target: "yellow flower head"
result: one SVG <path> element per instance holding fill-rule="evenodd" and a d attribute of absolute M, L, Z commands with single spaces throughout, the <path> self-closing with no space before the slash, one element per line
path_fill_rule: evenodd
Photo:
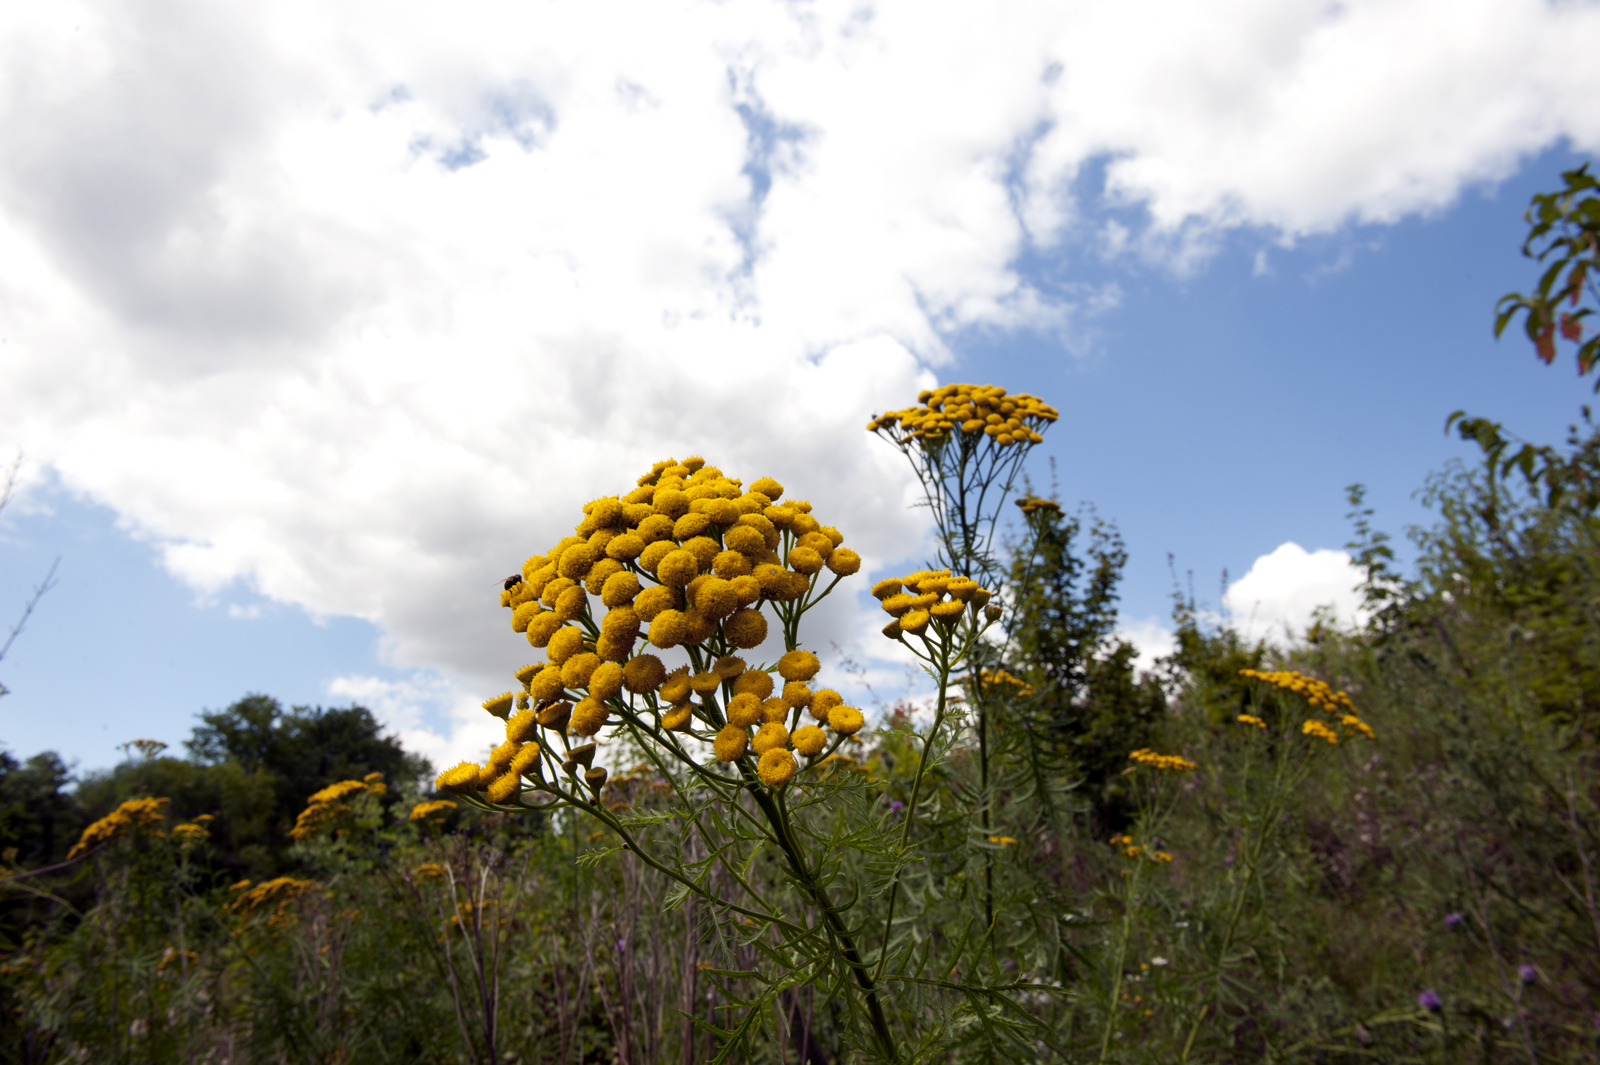
<path fill-rule="evenodd" d="M 523 708 L 506 721 L 506 735 L 508 740 L 514 742 L 523 742 L 533 735 L 538 727 L 535 712 L 532 708 Z"/>
<path fill-rule="evenodd" d="M 750 487 L 752 492 L 758 492 L 775 501 L 783 495 L 784 489 L 780 483 L 769 477 L 762 477 L 754 481 Z"/>
<path fill-rule="evenodd" d="M 673 671 L 660 686 L 660 697 L 670 703 L 678 703 L 687 699 L 690 694 L 690 675 L 687 667 L 683 666 Z"/>
<path fill-rule="evenodd" d="M 644 654 L 630 660 L 623 668 L 623 682 L 629 691 L 638 694 L 644 694 L 658 689 L 665 680 L 667 675 L 664 665 L 658 657 L 652 654 Z"/>
<path fill-rule="evenodd" d="M 727 763 L 735 761 L 745 753 L 748 743 L 748 735 L 745 729 L 733 724 L 725 725 L 717 734 L 713 743 L 715 756 L 721 762 Z"/>
<path fill-rule="evenodd" d="M 688 631 L 688 624 L 684 614 L 677 610 L 663 610 L 651 623 L 648 638 L 650 643 L 660 649 L 669 649 L 683 643 Z"/>
<path fill-rule="evenodd" d="M 591 696 L 577 703 L 573 708 L 569 725 L 572 731 L 582 736 L 593 736 L 605 725 L 609 709 L 599 700 Z"/>
<path fill-rule="evenodd" d="M 782 693 L 782 701 L 788 708 L 805 708 L 811 705 L 813 698 L 813 691 L 802 681 L 787 681 L 784 686 Z"/>
<path fill-rule="evenodd" d="M 584 635 L 582 630 L 574 627 L 561 629 L 551 636 L 547 649 L 547 656 L 553 665 L 563 665 L 569 658 L 583 651 Z"/>
<path fill-rule="evenodd" d="M 857 573 L 860 569 L 862 561 L 859 555 L 853 550 L 841 547 L 833 551 L 828 557 L 826 563 L 829 570 L 839 576 L 848 576 Z"/>
<path fill-rule="evenodd" d="M 1253 725 L 1263 730 L 1267 727 L 1265 722 L 1260 718 L 1256 716 L 1248 714 L 1242 714 L 1237 716 L 1237 722 Z"/>
<path fill-rule="evenodd" d="M 797 768 L 795 760 L 788 750 L 781 747 L 774 747 L 762 754 L 758 763 L 758 774 L 767 787 L 778 788 L 788 783 L 795 775 Z"/>
<path fill-rule="evenodd" d="M 708 671 L 692 675 L 689 681 L 690 688 L 693 692 L 703 695 L 715 692 L 722 682 L 721 677 L 714 672 Z"/>
<path fill-rule="evenodd" d="M 712 669 L 723 681 L 736 681 L 746 670 L 746 662 L 738 656 L 728 655 L 720 658 L 714 663 Z"/>
<path fill-rule="evenodd" d="M 770 674 L 760 670 L 748 670 L 739 675 L 733 683 L 733 690 L 736 695 L 751 693 L 759 701 L 768 698 L 774 689 L 774 683 Z"/>
<path fill-rule="evenodd" d="M 603 701 L 612 698 L 621 692 L 624 682 L 623 665 L 613 661 L 607 661 L 598 666 L 590 676 L 588 685 L 590 696 Z"/>
<path fill-rule="evenodd" d="M 731 645 L 740 649 L 752 649 L 761 645 L 767 637 L 767 622 L 764 616 L 758 609 L 742 608 L 730 615 L 723 624 L 723 635 Z"/>
<path fill-rule="evenodd" d="M 692 719 L 692 705 L 687 702 L 674 706 L 661 716 L 661 727 L 669 731 L 681 731 L 688 728 Z"/>
<path fill-rule="evenodd" d="M 746 692 L 734 696 L 728 703 L 726 709 L 726 716 L 729 723 L 744 728 L 753 726 L 760 722 L 762 718 L 760 699 L 752 693 Z"/>
<path fill-rule="evenodd" d="M 676 589 L 663 586 L 655 586 L 639 592 L 633 602 L 633 608 L 641 621 L 648 623 L 653 621 L 658 615 L 667 610 L 678 608 L 681 604 L 681 595 Z"/>
<path fill-rule="evenodd" d="M 759 727 L 751 746 L 759 756 L 772 749 L 787 747 L 789 740 L 789 732 L 781 722 L 766 722 Z"/>
<path fill-rule="evenodd" d="M 1324 682 L 1294 671 L 1258 671 L 1250 669 L 1242 669 L 1240 675 L 1259 680 L 1302 697 L 1315 708 L 1330 714 L 1355 716 L 1356 710 L 1347 693 L 1343 691 L 1336 691 Z"/>
<path fill-rule="evenodd" d="M 901 630 L 907 634 L 920 635 L 925 632 L 931 621 L 931 616 L 926 610 L 914 609 L 901 616 L 898 623 Z"/>
<path fill-rule="evenodd" d="M 663 584 L 678 588 L 686 587 L 700 572 L 699 563 L 694 554 L 684 548 L 678 548 L 665 555 L 657 565 L 656 574 Z"/>
<path fill-rule="evenodd" d="M 827 741 L 826 735 L 821 728 L 813 725 L 807 725 L 796 729 L 791 738 L 794 748 L 807 758 L 815 758 L 826 747 Z"/>
<path fill-rule="evenodd" d="M 601 658 L 593 652 L 584 652 L 575 655 L 565 661 L 562 666 L 562 678 L 565 688 L 588 688 L 591 677 L 601 664 Z"/>
<path fill-rule="evenodd" d="M 506 692 L 485 701 L 482 705 L 485 710 L 494 715 L 504 718 L 511 708 L 514 698 L 514 693 Z"/>
<path fill-rule="evenodd" d="M 442 791 L 460 793 L 470 793 L 476 790 L 478 775 L 478 766 L 471 762 L 461 762 L 441 774 L 437 779 L 437 788 Z"/>
<path fill-rule="evenodd" d="M 537 776 L 541 775 L 540 746 L 537 742 L 529 742 L 520 748 L 509 764 L 509 772 L 521 776 Z"/>
<path fill-rule="evenodd" d="M 820 663 L 817 656 L 808 651 L 798 649 L 785 653 L 778 661 L 778 673 L 785 681 L 808 681 L 820 671 Z"/>
<path fill-rule="evenodd" d="M 830 689 L 822 689 L 814 693 L 809 704 L 810 711 L 813 717 L 822 722 L 827 722 L 829 711 L 833 708 L 843 705 L 842 696 L 837 691 Z"/>
<path fill-rule="evenodd" d="M 560 668 L 552 665 L 544 668 L 529 681 L 529 693 L 531 698 L 540 701 L 557 698 L 564 689 Z"/>
<path fill-rule="evenodd" d="M 849 706 L 841 705 L 828 710 L 827 724 L 841 735 L 853 735 L 861 730 L 864 725 L 864 716 L 860 710 Z"/>

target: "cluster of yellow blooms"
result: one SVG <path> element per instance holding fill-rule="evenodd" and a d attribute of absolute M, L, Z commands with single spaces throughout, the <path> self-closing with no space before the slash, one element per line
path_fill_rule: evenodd
<path fill-rule="evenodd" d="M 1262 671 L 1243 669 L 1240 674 L 1266 683 L 1301 696 L 1314 708 L 1338 718 L 1347 735 L 1360 733 L 1370 740 L 1375 740 L 1374 730 L 1359 717 L 1353 703 L 1345 691 L 1336 691 L 1324 682 L 1294 671 Z M 1317 736 L 1334 745 L 1339 742 L 1339 733 L 1321 721 L 1307 720 L 1302 725 L 1303 734 Z M 1265 723 L 1250 715 L 1240 715 L 1238 720 L 1265 728 Z"/>
<path fill-rule="evenodd" d="M 1299 695 L 1315 708 L 1331 714 L 1344 713 L 1355 714 L 1355 709 L 1346 692 L 1334 690 L 1324 682 L 1294 671 L 1258 671 L 1250 669 L 1241 669 L 1241 675 L 1262 681 Z"/>
<path fill-rule="evenodd" d="M 1015 500 L 1015 504 L 1019 507 L 1024 515 L 1028 515 L 1038 511 L 1057 513 L 1061 511 L 1060 505 L 1054 501 L 1036 496 L 1026 496 Z"/>
<path fill-rule="evenodd" d="M 252 886 L 250 879 L 243 880 L 230 886 L 229 892 L 241 893 L 231 905 L 234 910 L 242 914 L 249 914 L 269 904 L 276 903 L 276 910 L 270 923 L 276 925 L 286 918 L 294 901 L 308 890 L 315 887 L 315 881 L 283 876 Z"/>
<path fill-rule="evenodd" d="M 186 849 L 199 844 L 210 838 L 210 831 L 204 826 L 214 818 L 208 814 L 197 817 L 194 822 L 176 825 L 171 831 L 171 838 Z"/>
<path fill-rule="evenodd" d="M 993 594 L 965 576 L 953 576 L 950 570 L 929 571 L 923 570 L 902 577 L 882 580 L 873 585 L 872 594 L 879 600 L 884 611 L 894 619 L 884 627 L 883 634 L 890 639 L 903 640 L 906 635 L 924 635 L 933 624 L 947 631 L 959 623 L 969 604 L 975 609 L 985 608 Z M 988 608 L 991 621 L 997 615 L 998 606 Z"/>
<path fill-rule="evenodd" d="M 457 808 L 457 803 L 447 799 L 420 802 L 414 806 L 408 818 L 410 822 L 426 821 L 429 817 Z"/>
<path fill-rule="evenodd" d="M 120 804 L 114 811 L 89 825 L 82 834 L 79 841 L 68 853 L 68 860 L 77 857 L 81 853 L 121 835 L 129 833 L 141 828 L 157 828 L 162 823 L 165 808 L 171 799 L 163 797 L 127 800 Z"/>
<path fill-rule="evenodd" d="M 806 684 L 821 668 L 815 656 L 799 649 L 785 654 L 775 668 L 785 685 L 777 696 L 770 672 L 749 669 L 729 651 L 758 648 L 769 635 L 762 604 L 773 603 L 780 613 L 802 607 L 836 581 L 858 571 L 862 562 L 837 529 L 820 524 L 805 501 L 780 502 L 785 488 L 769 477 L 748 486 L 697 458 L 660 461 L 628 493 L 588 503 L 573 535 L 526 561 L 501 594 L 501 605 L 512 610 L 511 625 L 547 658 L 515 672 L 521 687 L 484 702 L 485 710 L 506 720 L 506 739 L 483 765 L 462 763 L 440 775 L 439 788 L 463 794 L 483 792 L 491 803 L 507 804 L 520 793 L 522 779 L 542 780 L 541 746 L 533 737 L 540 727 L 560 736 L 594 737 L 618 711 L 632 713 L 641 696 L 661 730 L 694 734 L 696 720 L 715 733 L 714 752 L 722 762 L 735 762 L 751 748 L 759 755 L 758 773 L 769 786 L 781 786 L 798 771 L 790 748 L 812 758 L 829 743 L 820 726 L 799 727 L 791 736 L 784 722 L 804 709 L 843 737 L 861 729 L 864 717 L 833 691 L 812 691 Z M 595 744 L 567 748 L 561 768 L 599 797 L 609 773 L 593 764 Z M 715 659 L 711 668 L 692 674 L 688 665 L 671 672 L 654 653 L 633 654 L 640 636 L 660 651 L 680 646 Z M 590 596 L 597 596 L 606 613 L 591 610 Z"/>
<path fill-rule="evenodd" d="M 1030 698 L 1036 693 L 1032 685 L 1002 669 L 993 670 L 983 669 L 979 673 L 980 686 L 984 688 L 1006 686 L 1013 689 L 1012 695 L 1018 698 Z M 955 679 L 957 684 L 970 684 L 972 677 L 966 676 Z"/>
<path fill-rule="evenodd" d="M 1147 767 L 1165 771 L 1189 771 L 1198 768 L 1198 764 L 1179 755 L 1164 755 L 1147 748 L 1130 752 L 1129 759 Z"/>
<path fill-rule="evenodd" d="M 1058 419 L 1058 411 L 1025 392 L 1009 396 L 1004 388 L 986 385 L 953 384 L 918 394 L 918 406 L 877 416 L 867 426 L 868 431 L 887 433 L 897 445 L 904 446 L 915 439 L 931 445 L 943 443 L 956 431 L 971 439 L 985 434 L 1001 447 L 1042 443 L 1039 430 Z"/>
<path fill-rule="evenodd" d="M 382 782 L 383 773 L 374 772 L 359 780 L 347 780 L 328 785 L 308 798 L 308 807 L 300 813 L 290 835 L 296 841 L 304 840 L 350 809 L 340 801 L 356 793 L 386 794 L 386 786 Z"/>
<path fill-rule="evenodd" d="M 1253 714 L 1239 714 L 1239 724 L 1244 725 L 1253 725 L 1257 728 L 1267 728 L 1267 723 Z"/>
<path fill-rule="evenodd" d="M 1173 860 L 1173 856 L 1166 852 L 1148 848 L 1135 844 L 1131 836 L 1125 835 L 1115 835 L 1110 838 L 1109 842 L 1112 846 L 1120 848 L 1123 852 L 1124 857 L 1131 859 L 1143 858 L 1156 863 L 1169 863 Z"/>

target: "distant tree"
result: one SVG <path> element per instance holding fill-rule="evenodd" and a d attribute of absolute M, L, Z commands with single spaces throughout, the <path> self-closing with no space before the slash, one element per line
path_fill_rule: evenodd
<path fill-rule="evenodd" d="M 1080 778 L 1101 832 L 1121 827 L 1126 814 L 1120 783 L 1129 752 L 1149 743 L 1166 706 L 1161 686 L 1153 677 L 1140 677 L 1135 669 L 1136 647 L 1116 637 L 1118 587 L 1128 554 L 1116 527 L 1090 514 L 1089 520 L 1063 512 L 1056 503 L 1031 496 L 1019 501 L 1027 522 L 1025 539 L 1013 553 L 1010 579 L 1015 647 L 1011 668 L 1035 690 L 1033 696 L 1015 701 L 1013 711 L 1030 737 L 1030 757 L 1058 759 L 1058 767 Z"/>

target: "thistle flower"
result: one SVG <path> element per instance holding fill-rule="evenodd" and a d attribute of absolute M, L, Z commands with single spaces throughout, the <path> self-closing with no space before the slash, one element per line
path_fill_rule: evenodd
<path fill-rule="evenodd" d="M 797 765 L 792 755 L 783 747 L 774 747 L 761 755 L 756 769 L 761 779 L 769 788 L 778 788 L 792 780 L 797 770 Z"/>

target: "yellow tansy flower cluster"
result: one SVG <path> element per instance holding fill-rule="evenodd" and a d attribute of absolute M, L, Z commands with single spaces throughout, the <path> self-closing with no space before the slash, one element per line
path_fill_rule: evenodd
<path fill-rule="evenodd" d="M 1314 707 L 1331 714 L 1346 713 L 1355 714 L 1355 707 L 1344 691 L 1336 691 L 1324 682 L 1294 671 L 1260 671 L 1242 668 L 1240 675 L 1263 681 L 1301 696 Z"/>
<path fill-rule="evenodd" d="M 1339 741 L 1338 734 L 1326 725 L 1314 719 L 1307 719 L 1302 726 L 1302 732 L 1307 735 L 1315 736 L 1326 740 L 1329 744 L 1336 745 Z"/>
<path fill-rule="evenodd" d="M 547 657 L 516 672 L 522 690 L 505 692 L 483 703 L 485 710 L 506 720 L 506 739 L 483 766 L 464 762 L 439 777 L 440 789 L 465 794 L 483 792 L 493 804 L 514 801 L 524 779 L 542 780 L 541 746 L 531 738 L 542 727 L 560 736 L 594 737 L 619 711 L 633 711 L 635 697 L 643 697 L 661 731 L 715 730 L 715 755 L 728 763 L 756 751 L 762 779 L 776 787 L 797 771 L 790 747 L 809 757 L 829 742 L 819 727 L 798 728 L 792 738 L 783 723 L 803 706 L 842 736 L 859 730 L 863 718 L 832 692 L 811 692 L 804 682 L 814 675 L 789 661 L 804 651 L 791 651 L 777 666 L 785 686 L 777 696 L 769 672 L 748 670 L 734 651 L 758 648 L 770 633 L 763 607 L 770 604 L 784 620 L 862 565 L 837 529 L 820 524 L 808 502 L 784 500 L 784 486 L 766 476 L 746 485 L 699 458 L 658 461 L 627 493 L 591 501 L 571 536 L 526 561 L 501 594 L 501 605 L 511 610 L 511 626 Z M 568 749 L 561 767 L 599 797 L 608 771 L 593 765 L 594 743 Z M 711 668 L 692 675 L 688 666 L 671 672 L 655 653 L 634 653 L 640 638 L 657 650 L 685 647 L 716 662 Z"/>
<path fill-rule="evenodd" d="M 1004 686 L 1013 689 L 1012 694 L 1018 698 L 1030 698 L 1036 693 L 1032 685 L 1003 669 L 991 670 L 982 668 L 978 675 L 981 687 L 986 688 Z M 956 678 L 955 682 L 961 684 L 970 684 L 972 679 L 970 676 Z"/>
<path fill-rule="evenodd" d="M 1028 515 L 1038 512 L 1060 513 L 1061 507 L 1055 501 L 1035 496 L 1026 496 L 1015 500 L 1015 504 L 1019 507 L 1024 515 Z"/>
<path fill-rule="evenodd" d="M 327 786 L 309 797 L 307 808 L 298 815 L 296 824 L 290 833 L 292 838 L 297 841 L 306 839 L 350 809 L 342 800 L 352 795 L 363 793 L 381 795 L 386 793 L 386 787 L 382 782 L 383 773 L 374 772 L 359 780 L 345 780 Z"/>
<path fill-rule="evenodd" d="M 1004 388 L 987 385 L 952 384 L 918 394 L 918 406 L 877 416 L 867 426 L 868 431 L 884 433 L 900 447 L 915 441 L 934 446 L 945 442 L 955 434 L 980 443 L 985 435 L 1002 447 L 1032 445 L 1043 441 L 1039 431 L 1058 419 L 1058 411 L 1027 393 L 1008 394 Z"/>
<path fill-rule="evenodd" d="M 1337 718 L 1347 734 L 1360 734 L 1371 740 L 1375 740 L 1374 730 L 1359 717 L 1353 703 L 1345 691 L 1336 691 L 1324 682 L 1294 671 L 1258 671 L 1244 668 L 1240 674 L 1266 683 L 1301 696 L 1313 707 Z M 1338 743 L 1338 734 L 1324 723 L 1307 720 L 1302 727 L 1302 733 L 1326 739 L 1333 744 Z M 1247 715 L 1238 718 L 1243 722 Z"/>
<path fill-rule="evenodd" d="M 82 834 L 79 841 L 68 853 L 68 860 L 118 836 L 130 833 L 142 828 L 155 828 L 161 824 L 169 797 L 126 800 L 113 811 L 89 825 Z"/>
<path fill-rule="evenodd" d="M 231 886 L 229 890 L 243 893 L 230 904 L 237 913 L 250 914 L 268 905 L 276 904 L 276 908 L 270 924 L 279 925 L 287 919 L 294 901 L 308 890 L 315 887 L 315 881 L 283 876 L 252 886 L 248 879 Z"/>
<path fill-rule="evenodd" d="M 183 823 L 175 826 L 171 831 L 171 838 L 186 848 L 196 845 L 210 838 L 210 832 L 202 824 L 194 823 Z"/>
<path fill-rule="evenodd" d="M 1135 844 L 1131 836 L 1122 834 L 1112 836 L 1108 842 L 1113 846 L 1121 850 L 1125 858 L 1136 860 L 1141 858 L 1156 863 L 1169 863 L 1173 860 L 1173 856 L 1166 852 L 1148 848 Z"/>
<path fill-rule="evenodd" d="M 1164 755 L 1147 748 L 1132 751 L 1128 757 L 1137 764 L 1164 771 L 1189 771 L 1198 768 L 1198 764 L 1179 755 Z"/>
<path fill-rule="evenodd" d="M 902 577 L 882 580 L 873 585 L 872 594 L 879 599 L 882 609 L 894 619 L 882 631 L 886 637 L 899 640 L 908 635 L 924 635 L 932 624 L 948 631 L 957 625 L 970 605 L 975 610 L 986 607 L 993 595 L 968 577 L 954 575 L 948 570 L 931 571 L 923 570 Z"/>
<path fill-rule="evenodd" d="M 408 820 L 412 822 L 426 821 L 429 817 L 457 808 L 457 803 L 447 799 L 420 802 L 414 806 L 410 813 Z"/>

